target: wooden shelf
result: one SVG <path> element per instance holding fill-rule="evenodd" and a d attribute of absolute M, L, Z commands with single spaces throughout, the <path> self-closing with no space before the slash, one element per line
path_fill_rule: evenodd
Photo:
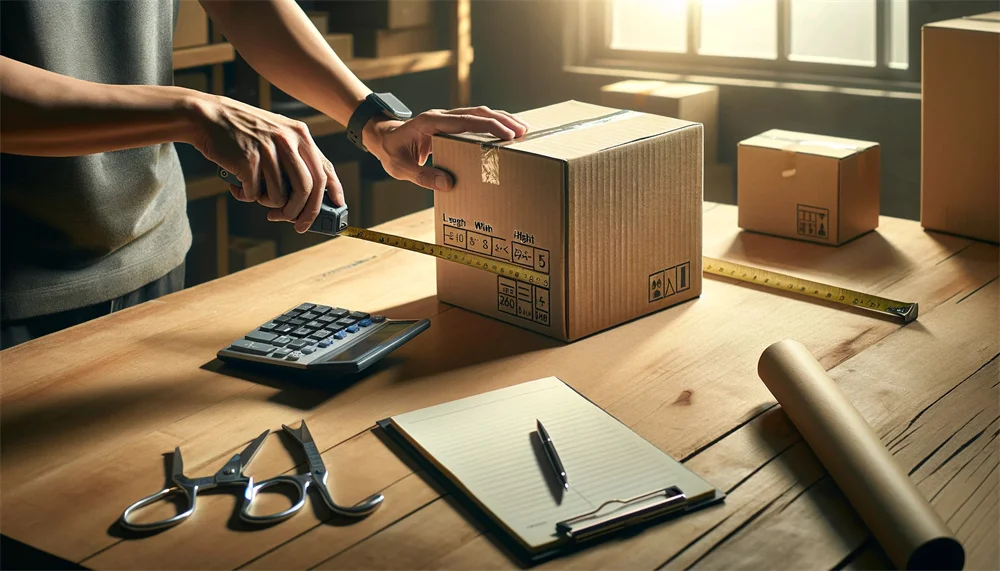
<path fill-rule="evenodd" d="M 185 48 L 177 49 L 173 51 L 173 69 L 178 70 L 224 63 L 233 61 L 235 57 L 235 51 L 231 44 L 227 43 L 217 43 Z"/>
<path fill-rule="evenodd" d="M 212 175 L 185 180 L 187 200 L 192 201 L 223 194 L 229 193 L 229 187 L 227 183 L 216 176 Z"/>

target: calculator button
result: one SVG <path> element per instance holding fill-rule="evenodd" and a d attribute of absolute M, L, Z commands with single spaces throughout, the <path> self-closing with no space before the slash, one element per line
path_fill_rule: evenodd
<path fill-rule="evenodd" d="M 292 351 L 286 348 L 280 348 L 270 355 L 271 357 L 281 359 L 289 355 Z"/>
<path fill-rule="evenodd" d="M 289 333 L 295 329 L 295 327 L 291 325 L 287 324 L 282 324 L 274 329 L 272 332 L 277 334 L 282 335 Z"/>
<path fill-rule="evenodd" d="M 356 320 L 349 318 L 342 318 L 342 319 L 337 320 L 336 325 L 343 327 L 347 327 L 353 325 L 356 321 Z"/>
<path fill-rule="evenodd" d="M 289 336 L 282 336 L 277 338 L 272 341 L 271 340 L 271 344 L 282 347 L 296 340 Z"/>
<path fill-rule="evenodd" d="M 356 333 L 360 330 L 359 329 L 357 325 L 352 325 L 348 327 L 347 326 L 346 331 L 349 333 Z"/>
<path fill-rule="evenodd" d="M 339 331 L 333 335 L 333 338 L 339 340 L 345 339 L 347 335 L 346 331 Z"/>
<path fill-rule="evenodd" d="M 291 332 L 291 335 L 299 337 L 305 337 L 310 335 L 316 330 L 309 328 L 301 327 Z"/>
<path fill-rule="evenodd" d="M 288 325 L 293 325 L 291 326 L 299 327 L 305 324 L 308 321 L 298 318 L 294 318 L 296 319 L 292 319 L 288 322 Z"/>
<path fill-rule="evenodd" d="M 321 329 L 323 328 L 325 324 L 316 320 L 313 320 L 306 324 L 305 323 L 305 327 L 315 329 Z"/>
<path fill-rule="evenodd" d="M 252 341 L 256 341 L 264 343 L 269 343 L 278 337 L 278 335 L 271 333 L 255 330 L 247 334 L 245 338 Z"/>
<path fill-rule="evenodd" d="M 351 318 L 358 319 L 356 320 L 366 319 L 370 317 L 370 314 L 362 312 L 356 311 L 354 311 L 349 314 Z"/>
<path fill-rule="evenodd" d="M 303 348 L 302 347 L 301 352 L 304 354 L 310 354 L 314 353 L 316 349 L 314 347 L 308 346 Z"/>
<path fill-rule="evenodd" d="M 330 346 L 333 342 L 328 339 L 327 339 L 318 343 L 318 347 L 324 349 Z"/>
<path fill-rule="evenodd" d="M 372 315 L 371 319 L 373 323 L 381 323 L 385 321 L 386 320 L 385 316 L 381 315 Z"/>
<path fill-rule="evenodd" d="M 368 319 L 363 319 L 359 321 L 357 325 L 363 328 L 368 327 L 372 325 L 372 320 Z"/>
<path fill-rule="evenodd" d="M 282 315 L 290 319 L 293 319 L 297 317 L 303 312 L 295 310 L 291 310 Z"/>
<path fill-rule="evenodd" d="M 265 355 L 276 349 L 273 345 L 257 342 L 250 341 L 245 339 L 240 339 L 232 343 L 230 347 L 234 351 L 256 355 Z"/>
<path fill-rule="evenodd" d="M 324 339 L 330 336 L 334 332 L 323 329 L 320 330 L 313 333 L 309 336 L 311 339 L 320 340 Z"/>
<path fill-rule="evenodd" d="M 287 322 L 292 318 L 288 316 L 283 314 L 273 319 L 272 321 L 276 323 L 285 323 Z"/>
<path fill-rule="evenodd" d="M 333 322 L 337 319 L 334 317 L 329 315 L 325 315 L 316 319 L 316 321 L 324 324 L 328 324 Z"/>
<path fill-rule="evenodd" d="M 305 320 L 310 321 L 320 316 L 318 314 L 311 311 L 302 314 L 298 316 L 301 319 Z"/>
<path fill-rule="evenodd" d="M 299 359 L 302 355 L 303 354 L 298 351 L 294 351 L 286 357 L 286 360 L 293 361 L 295 361 Z"/>
<path fill-rule="evenodd" d="M 295 308 L 294 311 L 296 311 L 305 312 L 310 310 L 316 306 L 313 304 L 307 303 L 303 303 Z"/>
<path fill-rule="evenodd" d="M 339 318 L 346 316 L 349 313 L 348 310 L 341 308 L 333 308 L 329 313 L 329 315 Z"/>
<path fill-rule="evenodd" d="M 263 324 L 258 328 L 262 331 L 267 331 L 269 332 L 276 328 L 279 324 L 275 322 L 274 321 Z"/>
<path fill-rule="evenodd" d="M 289 344 L 288 343 L 288 347 L 294 350 L 298 350 L 308 345 L 308 342 L 304 340 L 296 340 Z"/>
<path fill-rule="evenodd" d="M 322 305 L 318 305 L 311 309 L 314 312 L 321 315 L 327 313 L 332 308 L 329 306 Z"/>

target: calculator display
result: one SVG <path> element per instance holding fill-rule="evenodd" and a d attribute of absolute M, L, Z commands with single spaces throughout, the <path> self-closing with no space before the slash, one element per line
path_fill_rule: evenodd
<path fill-rule="evenodd" d="M 408 328 L 412 324 L 406 323 L 396 323 L 390 322 L 378 330 L 341 352 L 334 355 L 333 359 L 339 361 L 349 361 L 357 359 L 363 356 L 383 343 L 391 339 Z"/>

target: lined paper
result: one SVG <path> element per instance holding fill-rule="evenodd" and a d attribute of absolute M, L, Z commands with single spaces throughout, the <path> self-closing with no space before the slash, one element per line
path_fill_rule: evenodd
<path fill-rule="evenodd" d="M 592 511 L 608 500 L 624 499 L 678 485 L 689 498 L 697 499 L 714 494 L 714 488 L 553 376 L 393 417 L 391 422 L 422 452 L 528 548 L 535 551 L 557 541 L 555 523 Z M 541 420 L 551 437 L 569 478 L 570 490 L 564 491 L 550 467 L 535 433 L 537 419 Z"/>

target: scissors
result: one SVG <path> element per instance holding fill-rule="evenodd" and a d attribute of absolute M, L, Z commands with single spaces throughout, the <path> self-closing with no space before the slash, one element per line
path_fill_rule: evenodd
<path fill-rule="evenodd" d="M 235 455 L 212 476 L 189 478 L 183 474 L 183 463 L 180 448 L 174 448 L 171 479 L 174 485 L 137 501 L 125 509 L 120 519 L 121 525 L 127 529 L 139 532 L 159 530 L 174 526 L 188 519 L 195 512 L 197 493 L 219 487 L 242 487 L 244 491 L 239 516 L 245 522 L 258 524 L 280 522 L 302 509 L 309 486 L 315 485 L 320 491 L 326 505 L 335 513 L 350 517 L 363 517 L 378 508 L 384 498 L 381 494 L 375 494 L 354 506 L 344 507 L 334 502 L 326 485 L 327 474 L 324 463 L 303 420 L 298 430 L 294 430 L 284 425 L 283 429 L 300 443 L 307 455 L 310 469 L 309 473 L 293 476 L 281 476 L 259 482 L 255 485 L 252 478 L 243 473 L 271 431 L 266 429 L 241 452 Z M 255 515 L 251 513 L 253 502 L 260 490 L 278 485 L 293 486 L 298 492 L 297 501 L 292 507 L 278 513 L 263 515 Z M 187 506 L 185 510 L 169 518 L 154 522 L 142 523 L 133 521 L 132 516 L 137 510 L 179 494 L 186 498 Z"/>

